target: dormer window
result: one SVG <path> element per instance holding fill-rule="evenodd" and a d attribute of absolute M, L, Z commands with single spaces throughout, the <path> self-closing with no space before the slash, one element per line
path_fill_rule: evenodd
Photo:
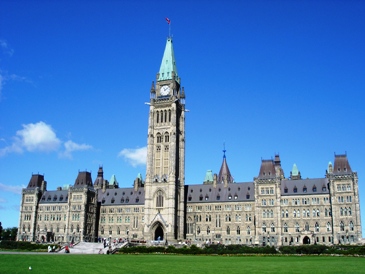
<path fill-rule="evenodd" d="M 218 193 L 217 198 L 217 200 L 220 200 L 220 195 Z"/>
<path fill-rule="evenodd" d="M 307 193 L 307 187 L 305 185 L 303 188 L 303 192 L 306 193 Z"/>
<path fill-rule="evenodd" d="M 284 189 L 284 193 L 288 193 L 288 188 L 286 186 Z"/>
<path fill-rule="evenodd" d="M 294 193 L 297 193 L 297 187 L 295 186 L 293 190 Z"/>
<path fill-rule="evenodd" d="M 105 198 L 102 199 L 102 204 L 106 203 L 105 202 Z"/>
<path fill-rule="evenodd" d="M 114 196 L 111 200 L 111 203 L 114 203 L 115 201 Z"/>
<path fill-rule="evenodd" d="M 250 194 L 246 194 L 246 199 L 250 199 Z"/>
<path fill-rule="evenodd" d="M 129 203 L 129 197 L 126 198 L 126 203 Z"/>
<path fill-rule="evenodd" d="M 207 194 L 205 197 L 206 202 L 207 201 L 209 200 L 209 196 Z"/>
<path fill-rule="evenodd" d="M 56 201 L 57 199 L 57 195 L 55 195 L 53 199 L 53 201 Z"/>
<path fill-rule="evenodd" d="M 125 201 L 123 197 L 121 199 L 121 203 L 125 203 L 123 202 Z"/>
<path fill-rule="evenodd" d="M 140 202 L 139 201 L 139 197 L 136 198 L 136 203 Z"/>
<path fill-rule="evenodd" d="M 232 195 L 230 194 L 229 193 L 228 199 L 231 200 L 232 199 Z"/>
<path fill-rule="evenodd" d="M 236 194 L 235 193 L 234 199 L 237 200 L 238 199 L 238 195 Z"/>
<path fill-rule="evenodd" d="M 201 194 L 199 197 L 199 201 L 202 201 L 203 200 L 203 196 Z"/>
<path fill-rule="evenodd" d="M 313 187 L 312 191 L 315 192 L 317 192 L 317 190 L 316 186 L 313 186 Z"/>

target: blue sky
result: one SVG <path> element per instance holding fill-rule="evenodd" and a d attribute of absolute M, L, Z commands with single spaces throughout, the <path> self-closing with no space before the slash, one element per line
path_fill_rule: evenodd
<path fill-rule="evenodd" d="M 18 225 L 21 188 L 27 185 L 33 172 L 44 174 L 50 191 L 66 184 L 73 184 L 79 170 L 90 170 L 94 181 L 99 165 L 103 165 L 105 178 L 109 179 L 114 173 L 121 187 L 130 187 L 138 173 L 145 174 L 145 150 L 147 139 L 148 107 L 143 103 L 149 101 L 149 91 L 159 69 L 168 33 L 165 17 L 170 17 L 177 65 L 186 94 L 186 106 L 190 111 L 186 116 L 186 184 L 199 184 L 203 182 L 206 170 L 211 169 L 218 174 L 222 159 L 223 142 L 226 147 L 227 162 L 236 182 L 252 181 L 259 171 L 261 159 L 269 159 L 279 152 L 286 178 L 295 162 L 304 178 L 319 178 L 324 176 L 328 162 L 334 160 L 334 153 L 340 154 L 347 153 L 352 169 L 358 171 L 361 201 L 365 200 L 364 140 L 365 100 L 365 1 L 116 1 L 5 1 L 0 2 L 0 220 L 5 228 Z M 364 220 L 365 204 L 361 202 L 362 214 Z"/>

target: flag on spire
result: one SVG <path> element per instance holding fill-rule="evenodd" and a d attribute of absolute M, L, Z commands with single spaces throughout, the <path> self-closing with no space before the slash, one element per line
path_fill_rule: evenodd
<path fill-rule="evenodd" d="M 170 23 L 171 22 L 169 18 L 166 17 L 165 20 L 166 20 L 169 25 Z"/>

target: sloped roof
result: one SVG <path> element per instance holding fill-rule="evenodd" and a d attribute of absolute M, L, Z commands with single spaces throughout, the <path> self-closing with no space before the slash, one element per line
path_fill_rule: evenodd
<path fill-rule="evenodd" d="M 265 179 L 274 178 L 276 177 L 275 164 L 273 160 L 262 160 L 262 161 L 258 177 L 258 179 Z"/>
<path fill-rule="evenodd" d="M 132 188 L 119 188 L 115 189 L 108 189 L 103 193 L 101 189 L 98 190 L 98 202 L 100 202 L 102 206 L 105 205 L 144 205 L 145 199 L 145 193 L 144 188 L 140 188 L 136 191 Z"/>
<path fill-rule="evenodd" d="M 218 180 L 217 183 L 220 184 L 224 182 L 224 178 L 227 178 L 227 182 L 229 183 L 233 183 L 234 181 L 234 180 L 230 172 L 226 159 L 225 150 L 224 151 L 223 160 L 219 173 L 217 180 Z"/>
<path fill-rule="evenodd" d="M 79 172 L 74 185 L 75 187 L 90 186 L 92 187 L 93 186 L 92 182 L 91 173 L 86 171 L 83 171 Z"/>
<path fill-rule="evenodd" d="M 27 187 L 28 189 L 32 189 L 37 187 L 41 187 L 42 183 L 44 180 L 44 175 L 36 174 L 32 174 L 32 175 Z"/>
<path fill-rule="evenodd" d="M 352 170 L 348 161 L 347 155 L 335 155 L 335 159 L 334 163 L 333 174 L 338 175 L 347 174 L 351 174 L 352 172 Z"/>
<path fill-rule="evenodd" d="M 45 191 L 42 196 L 40 202 L 40 204 L 46 204 L 67 203 L 68 201 L 68 190 L 56 190 L 54 191 Z"/>
<path fill-rule="evenodd" d="M 160 68 L 158 81 L 167 80 L 172 80 L 172 72 L 176 73 L 175 74 L 175 80 L 179 83 L 179 79 L 174 54 L 173 45 L 173 41 L 171 37 L 168 37 L 167 39 L 165 48 Z"/>
<path fill-rule="evenodd" d="M 185 186 L 187 201 L 187 203 L 198 203 L 227 202 L 231 201 L 233 202 L 254 201 L 254 182 L 247 182 L 245 183 L 238 183 L 230 184 L 226 187 L 223 185 L 217 185 L 215 189 L 212 185 L 203 185 L 205 184 L 197 185 L 187 185 Z"/>
<path fill-rule="evenodd" d="M 281 195 L 283 196 L 306 195 L 308 195 L 329 194 L 328 183 L 328 179 L 326 178 L 317 178 L 313 179 L 290 180 L 287 179 L 281 181 Z M 287 191 L 284 190 L 287 189 Z M 296 188 L 296 193 L 295 191 Z"/>

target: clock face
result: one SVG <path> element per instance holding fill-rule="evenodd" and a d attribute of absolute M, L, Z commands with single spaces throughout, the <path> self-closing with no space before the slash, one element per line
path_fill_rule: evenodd
<path fill-rule="evenodd" d="M 160 90 L 160 94 L 163 96 L 168 95 L 170 93 L 170 89 L 169 86 L 165 85 L 166 86 L 162 86 Z"/>

